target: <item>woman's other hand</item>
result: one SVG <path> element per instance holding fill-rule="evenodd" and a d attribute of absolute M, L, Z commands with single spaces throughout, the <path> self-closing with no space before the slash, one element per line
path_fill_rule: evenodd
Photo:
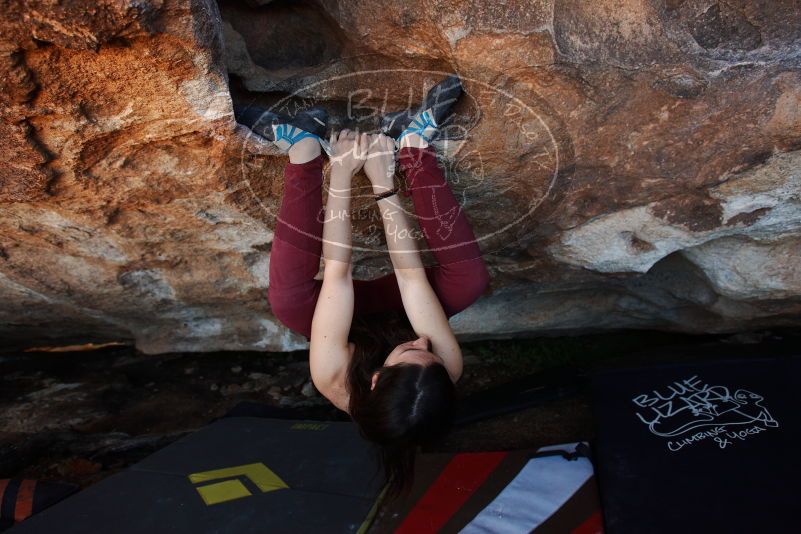
<path fill-rule="evenodd" d="M 388 190 L 394 188 L 395 161 L 394 142 L 391 138 L 383 134 L 369 135 L 369 147 L 366 161 L 364 165 L 365 172 L 373 187 L 374 193 L 380 193 Z"/>
<path fill-rule="evenodd" d="M 329 142 L 333 153 L 331 157 L 332 171 L 343 171 L 348 173 L 351 177 L 357 173 L 365 163 L 368 150 L 369 135 L 365 133 L 361 134 L 344 129 L 337 134 L 332 132 Z"/>

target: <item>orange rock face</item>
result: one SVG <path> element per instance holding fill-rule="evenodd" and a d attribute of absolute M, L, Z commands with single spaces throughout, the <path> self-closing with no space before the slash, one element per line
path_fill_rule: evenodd
<path fill-rule="evenodd" d="M 266 300 L 270 246 L 282 188 L 284 157 L 233 120 L 232 102 L 251 103 L 290 112 L 315 103 L 328 108 L 333 126 L 376 130 L 380 114 L 413 104 L 446 73 L 459 73 L 467 90 L 442 141 L 437 142 L 450 183 L 470 218 L 494 278 L 491 289 L 476 305 L 451 320 L 462 338 L 633 328 L 717 332 L 800 323 L 801 172 L 801 16 L 794 1 L 761 2 L 554 0 L 500 3 L 483 0 L 384 3 L 373 0 L 277 3 L 209 0 L 73 1 L 59 3 L 10 1 L 0 15 L 0 135 L 0 333 L 13 344 L 132 340 L 145 352 L 236 349 L 281 350 L 303 348 L 304 340 L 277 323 Z M 354 200 L 355 277 L 376 277 L 390 267 L 370 199 Z"/>

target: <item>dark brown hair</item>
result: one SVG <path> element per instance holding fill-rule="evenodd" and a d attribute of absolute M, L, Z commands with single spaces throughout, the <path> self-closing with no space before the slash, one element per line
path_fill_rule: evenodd
<path fill-rule="evenodd" d="M 397 345 L 418 338 L 404 312 L 369 315 L 365 317 L 354 317 L 349 338 L 356 346 L 348 368 L 349 412 L 364 437 L 378 445 L 386 481 L 388 498 L 394 498 L 408 491 L 413 481 L 415 449 L 441 436 L 448 429 L 452 416 L 456 388 L 443 364 L 435 363 L 426 366 L 402 363 L 389 366 L 383 365 L 387 356 Z M 371 390 L 372 374 L 379 371 L 375 388 Z"/>

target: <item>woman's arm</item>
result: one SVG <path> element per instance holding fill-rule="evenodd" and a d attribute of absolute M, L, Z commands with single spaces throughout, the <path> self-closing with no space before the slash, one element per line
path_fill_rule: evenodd
<path fill-rule="evenodd" d="M 376 202 L 381 215 L 390 258 L 399 281 L 403 277 L 415 277 L 425 273 L 416 242 L 416 229 L 414 229 L 400 204 L 398 195 L 394 195 Z M 365 165 L 365 171 L 372 185 L 374 194 L 384 193 L 394 188 L 395 161 L 394 156 L 394 143 L 392 139 L 384 135 L 376 135 L 371 137 L 370 147 Z"/>
<path fill-rule="evenodd" d="M 446 315 L 438 298 L 423 271 L 422 273 L 404 277 L 397 276 L 402 302 L 408 318 L 416 334 L 425 335 L 430 339 L 433 353 L 441 357 L 446 368 L 454 384 L 462 376 L 463 362 L 461 350 Z"/>
<path fill-rule="evenodd" d="M 310 343 L 310 370 L 314 386 L 338 408 L 347 411 L 348 397 L 345 381 L 350 355 L 348 339 L 353 313 L 354 297 L 351 270 L 351 230 L 350 213 L 352 176 L 363 166 L 367 139 L 364 135 L 358 137 L 346 130 L 341 132 L 338 139 L 332 134 L 331 145 L 335 155 L 332 159 L 329 192 L 325 212 L 323 239 L 324 272 L 322 285 L 313 316 Z"/>
<path fill-rule="evenodd" d="M 351 183 L 353 175 L 359 170 L 353 170 L 354 162 L 347 162 L 343 160 L 332 161 L 330 175 L 328 196 L 324 214 L 322 254 L 324 261 L 325 272 L 333 276 L 343 276 L 351 271 L 351 238 L 352 228 L 350 216 L 351 204 Z M 332 142 L 332 150 L 343 150 L 351 144 Z M 347 153 L 337 157 L 345 158 Z"/>
<path fill-rule="evenodd" d="M 461 375 L 463 362 L 460 348 L 451 328 L 441 304 L 427 278 L 417 246 L 413 228 L 405 212 L 400 206 L 398 196 L 394 195 L 388 198 L 376 201 L 382 216 L 388 249 L 395 272 L 404 308 L 412 326 L 418 335 L 426 335 L 431 340 L 433 352 L 441 357 L 453 381 L 457 381 Z M 393 189 L 394 184 L 394 144 L 391 138 L 384 136 L 374 136 L 365 166 L 365 170 L 376 194 Z"/>

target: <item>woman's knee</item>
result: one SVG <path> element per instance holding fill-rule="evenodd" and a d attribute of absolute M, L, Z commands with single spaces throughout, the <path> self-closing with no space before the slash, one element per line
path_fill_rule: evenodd
<path fill-rule="evenodd" d="M 449 285 L 449 290 L 445 291 L 441 298 L 443 305 L 449 313 L 451 315 L 458 313 L 473 304 L 485 292 L 491 281 L 491 277 L 485 263 L 482 258 L 477 258 L 468 262 L 461 262 L 459 265 L 460 272 L 458 279 L 454 279 L 454 283 Z"/>
<path fill-rule="evenodd" d="M 268 301 L 273 314 L 283 325 L 296 332 L 307 334 L 310 330 L 311 321 L 314 311 L 314 296 L 313 292 L 306 294 L 288 294 L 272 291 L 268 287 Z"/>
<path fill-rule="evenodd" d="M 282 296 L 278 296 L 268 288 L 267 297 L 268 295 L 268 301 L 273 315 L 283 323 L 286 324 L 286 318 L 290 317 L 292 312 L 290 300 Z"/>
<path fill-rule="evenodd" d="M 465 286 L 465 292 L 471 303 L 476 301 L 484 293 L 491 281 L 490 274 L 482 258 L 478 258 L 474 263 L 475 263 L 470 272 L 470 275 L 466 281 Z"/>

